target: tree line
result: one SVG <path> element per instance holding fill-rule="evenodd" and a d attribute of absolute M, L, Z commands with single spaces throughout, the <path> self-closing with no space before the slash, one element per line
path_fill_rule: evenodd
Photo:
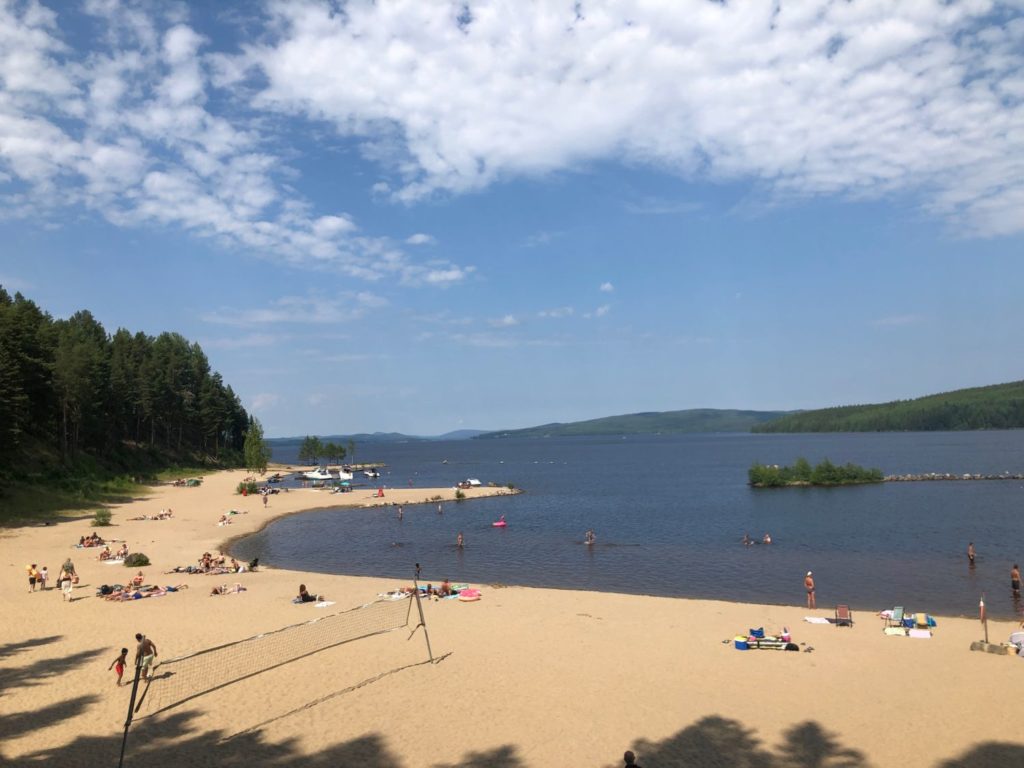
<path fill-rule="evenodd" d="M 1008 383 L 960 390 L 908 400 L 878 404 L 835 407 L 791 414 L 776 420 L 753 427 L 753 432 L 783 432 L 788 433 L 813 432 L 916 431 L 950 431 L 1024 428 L 1024 382 Z"/>
<path fill-rule="evenodd" d="M 57 455 L 66 463 L 83 456 L 109 457 L 133 446 L 156 448 L 180 455 L 193 454 L 236 462 L 241 459 L 245 436 L 253 421 L 232 389 L 211 366 L 199 344 L 191 343 L 179 334 L 165 332 L 155 337 L 121 328 L 110 335 L 88 310 L 81 310 L 67 319 L 55 319 L 17 292 L 13 297 L 0 285 L 0 457 L 19 456 L 27 446 Z"/>

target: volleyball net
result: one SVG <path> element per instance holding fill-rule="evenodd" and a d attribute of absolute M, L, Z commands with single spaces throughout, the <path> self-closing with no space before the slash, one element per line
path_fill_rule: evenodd
<path fill-rule="evenodd" d="M 381 600 L 351 609 L 182 656 L 160 663 L 135 711 L 146 705 L 145 715 L 152 715 L 245 679 L 330 648 L 346 643 L 408 627 L 414 599 L 397 600 Z"/>

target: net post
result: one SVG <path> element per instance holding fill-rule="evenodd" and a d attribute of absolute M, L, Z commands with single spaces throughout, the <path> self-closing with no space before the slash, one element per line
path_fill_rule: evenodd
<path fill-rule="evenodd" d="M 133 712 L 141 675 L 142 653 L 137 653 L 135 664 L 135 674 L 132 687 L 127 715 L 124 727 L 124 733 L 120 753 L 118 768 L 122 768 L 123 764 L 129 729 L 133 719 Z M 140 644 L 146 640 L 144 635 Z"/>
<path fill-rule="evenodd" d="M 430 661 L 434 662 L 426 624 L 419 593 L 417 576 L 414 574 L 413 580 L 414 584 L 413 594 L 418 611 L 419 619 L 419 627 L 423 628 Z"/>

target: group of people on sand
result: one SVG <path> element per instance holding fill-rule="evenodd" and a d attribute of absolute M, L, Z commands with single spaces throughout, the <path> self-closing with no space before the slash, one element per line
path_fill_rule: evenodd
<path fill-rule="evenodd" d="M 232 585 L 225 584 L 214 586 L 211 590 L 210 595 L 213 596 L 219 595 L 234 594 L 246 591 L 248 590 L 241 583 L 237 582 Z"/>
<path fill-rule="evenodd" d="M 128 519 L 132 521 L 164 520 L 173 518 L 173 511 L 169 508 L 165 510 L 161 509 L 159 513 L 155 515 L 150 515 L 146 514 Z"/>
<path fill-rule="evenodd" d="M 73 585 L 79 580 L 72 561 L 69 557 L 62 566 L 57 579 L 57 586 L 62 590 L 62 599 L 66 601 L 72 600 L 72 593 Z M 41 592 L 47 590 L 47 583 L 49 579 L 49 574 L 47 566 L 40 568 L 34 563 L 26 566 L 29 585 L 29 592 L 35 592 L 38 585 Z"/>
<path fill-rule="evenodd" d="M 247 564 L 238 562 L 233 556 L 229 561 L 225 555 L 214 556 L 209 552 L 204 552 L 198 561 L 198 566 L 177 566 L 164 573 L 188 573 L 193 574 L 216 575 L 234 573 L 243 573 L 249 571 L 255 571 L 259 562 L 259 558 L 255 558 Z"/>
<path fill-rule="evenodd" d="M 217 525 L 222 526 L 227 525 L 232 523 L 231 517 L 236 515 L 243 514 L 247 514 L 247 511 L 240 512 L 232 509 L 227 512 L 219 517 Z"/>
<path fill-rule="evenodd" d="M 104 545 L 104 549 L 100 553 L 98 557 L 99 561 L 116 560 L 122 560 L 129 555 L 129 548 L 127 542 L 124 542 L 116 552 L 111 552 L 109 545 Z"/>
<path fill-rule="evenodd" d="M 105 540 L 98 536 L 95 531 L 88 535 L 80 537 L 80 540 L 77 546 L 80 548 L 87 548 L 101 546 L 106 544 Z"/>

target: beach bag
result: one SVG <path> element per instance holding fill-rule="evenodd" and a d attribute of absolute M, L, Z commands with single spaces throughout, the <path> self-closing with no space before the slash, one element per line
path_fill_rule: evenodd
<path fill-rule="evenodd" d="M 763 627 L 756 629 L 750 629 L 749 632 L 750 636 L 761 639 L 765 637 L 764 631 Z"/>
<path fill-rule="evenodd" d="M 71 580 L 73 584 L 77 584 L 79 583 L 79 579 L 78 575 L 74 575 Z"/>

